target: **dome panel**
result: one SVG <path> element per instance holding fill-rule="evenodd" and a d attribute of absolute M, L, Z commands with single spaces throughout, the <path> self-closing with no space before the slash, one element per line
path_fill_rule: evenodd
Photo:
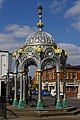
<path fill-rule="evenodd" d="M 49 45 L 54 45 L 52 44 L 56 45 L 56 44 L 53 37 L 48 33 L 47 32 L 39 31 L 35 33 L 32 33 L 26 40 L 25 44 L 30 45 L 38 45 L 36 44 L 42 45 L 46 45 L 44 44 Z"/>

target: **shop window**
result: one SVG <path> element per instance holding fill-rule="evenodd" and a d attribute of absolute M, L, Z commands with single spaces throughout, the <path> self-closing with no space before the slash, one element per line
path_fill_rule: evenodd
<path fill-rule="evenodd" d="M 73 77 L 71 72 L 70 75 L 70 79 L 74 78 Z"/>
<path fill-rule="evenodd" d="M 73 73 L 73 79 L 77 79 L 77 73 Z"/>
<path fill-rule="evenodd" d="M 49 73 L 49 79 L 52 79 L 52 73 Z"/>

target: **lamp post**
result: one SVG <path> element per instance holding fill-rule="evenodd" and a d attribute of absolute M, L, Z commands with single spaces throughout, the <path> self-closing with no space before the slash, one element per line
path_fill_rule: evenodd
<path fill-rule="evenodd" d="M 64 50 L 62 50 L 60 59 L 62 66 L 64 74 L 64 86 L 63 90 L 64 92 L 63 105 L 64 108 L 67 107 L 67 103 L 66 94 L 66 65 L 67 55 L 66 55 Z"/>

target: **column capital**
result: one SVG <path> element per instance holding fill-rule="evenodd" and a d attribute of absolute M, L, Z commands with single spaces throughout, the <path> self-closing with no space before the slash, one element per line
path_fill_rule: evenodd
<path fill-rule="evenodd" d="M 37 73 L 37 75 L 41 75 L 42 74 L 42 70 L 38 70 Z"/>

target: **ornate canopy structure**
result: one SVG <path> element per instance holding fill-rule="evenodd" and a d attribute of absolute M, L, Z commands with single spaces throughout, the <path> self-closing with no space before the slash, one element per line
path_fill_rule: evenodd
<path fill-rule="evenodd" d="M 42 64 L 46 65 L 45 61 L 50 62 L 52 58 L 53 64 L 55 59 L 56 59 L 56 55 L 61 52 L 60 48 L 58 48 L 56 43 L 55 42 L 53 37 L 48 33 L 41 30 L 41 32 L 39 29 L 39 31 L 32 33 L 26 40 L 24 46 L 19 49 L 16 51 L 15 51 L 13 55 L 15 55 L 18 60 L 23 62 L 23 64 L 26 60 L 30 61 L 29 65 L 35 64 L 37 66 L 39 58 L 39 52 L 40 54 Z M 35 62 L 30 62 L 33 61 Z"/>
<path fill-rule="evenodd" d="M 59 67 L 60 63 L 59 59 L 61 54 L 61 50 L 57 45 L 53 37 L 48 33 L 43 31 L 42 29 L 44 25 L 42 21 L 42 9 L 43 9 L 41 5 L 38 8 L 39 18 L 39 22 L 38 20 L 37 27 L 39 28 L 37 32 L 32 33 L 26 40 L 24 46 L 23 46 L 19 49 L 14 52 L 13 55 L 16 59 L 15 58 L 16 67 L 15 71 L 16 73 L 19 66 L 20 80 L 20 98 L 19 102 L 18 107 L 22 107 L 25 102 L 25 80 L 24 83 L 22 82 L 22 78 L 24 70 L 24 67 L 25 65 L 28 70 L 28 66 L 31 65 L 36 65 L 38 69 L 38 77 L 39 87 L 39 91 L 37 107 L 38 109 L 42 109 L 41 92 L 41 86 L 42 82 L 41 75 L 42 70 L 44 69 L 46 65 L 50 65 L 54 66 L 55 64 L 56 68 L 56 72 L 60 72 Z M 16 79 L 18 78 L 14 77 L 16 78 L 15 81 L 15 96 L 13 105 L 16 105 Z M 57 91 L 58 93 L 60 92 L 59 87 Z M 58 78 L 58 87 L 59 85 L 59 76 Z M 28 73 L 24 73 L 25 76 Z M 59 94 L 58 96 L 58 100 L 59 100 Z M 57 102 L 59 102 L 60 105 L 60 101 Z M 22 86 L 23 85 L 23 88 Z"/>
<path fill-rule="evenodd" d="M 13 56 L 16 56 L 16 60 L 17 59 L 23 63 L 23 65 L 26 60 L 30 62 L 28 62 L 29 65 L 33 65 L 32 64 L 37 66 L 39 61 L 39 57 L 40 57 L 41 65 L 45 67 L 46 64 L 49 63 L 54 64 L 58 53 L 59 55 L 61 52 L 60 48 L 58 48 L 56 43 L 53 37 L 48 33 L 43 31 L 42 29 L 44 25 L 42 21 L 42 9 L 43 9 L 41 5 L 38 8 L 39 18 L 39 22 L 38 20 L 37 26 L 39 29 L 38 31 L 33 33 L 30 35 L 29 36 L 26 40 L 24 46 L 17 50 L 13 53 Z"/>

